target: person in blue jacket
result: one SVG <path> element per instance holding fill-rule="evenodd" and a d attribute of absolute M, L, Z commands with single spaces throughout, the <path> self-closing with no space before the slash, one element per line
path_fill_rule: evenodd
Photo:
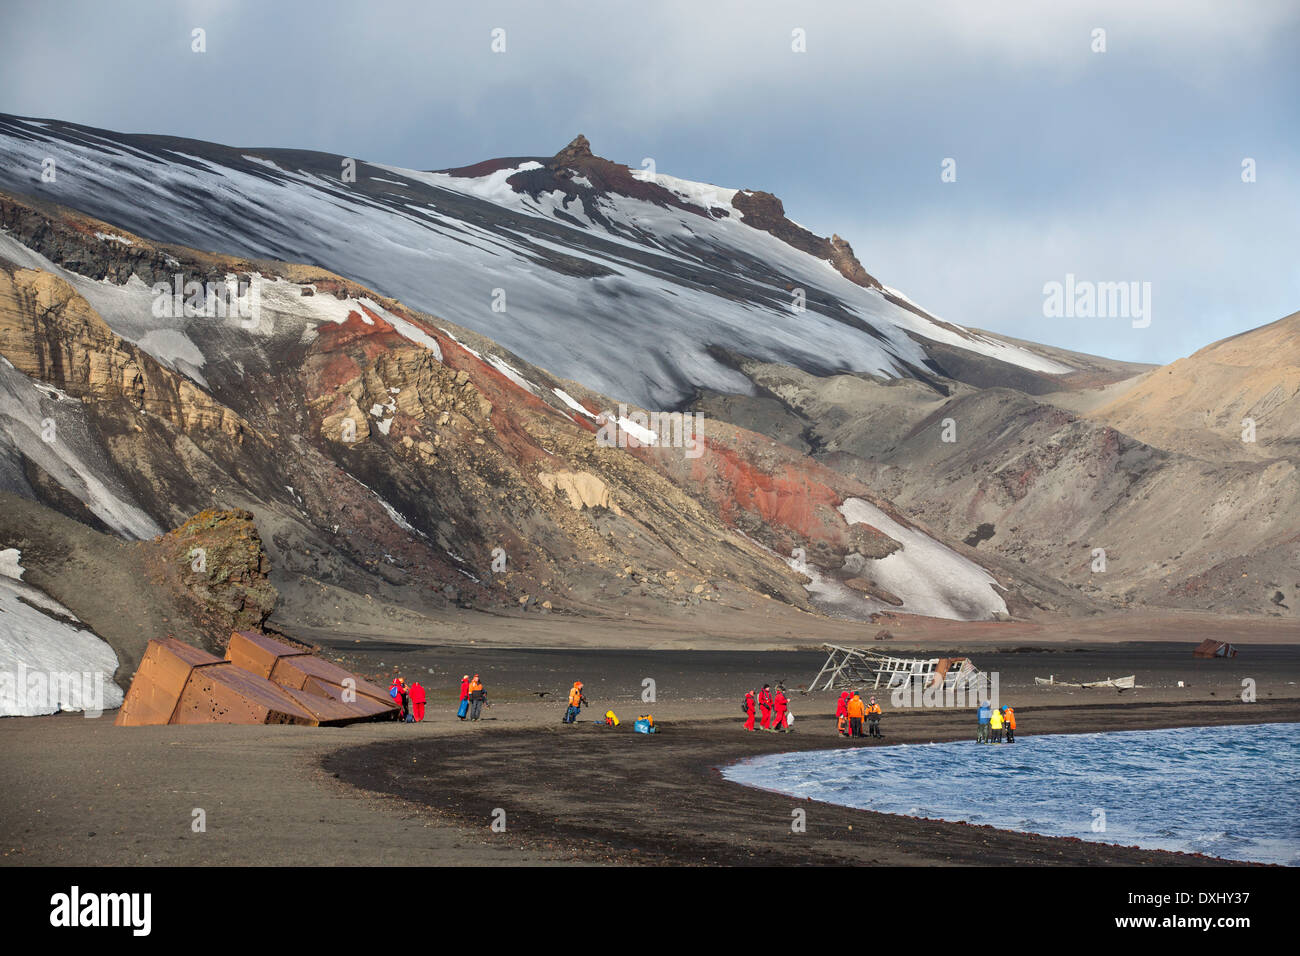
<path fill-rule="evenodd" d="M 978 726 L 976 743 L 989 743 L 989 731 L 992 709 L 989 701 L 982 701 L 978 710 Z"/>

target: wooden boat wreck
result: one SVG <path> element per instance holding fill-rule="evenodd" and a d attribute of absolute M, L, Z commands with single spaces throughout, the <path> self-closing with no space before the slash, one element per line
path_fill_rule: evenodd
<path fill-rule="evenodd" d="M 822 668 L 808 687 L 809 691 L 868 687 L 889 689 L 915 683 L 925 688 L 941 688 L 947 692 L 965 689 L 979 683 L 982 674 L 968 658 L 906 658 L 839 645 L 823 644 L 829 654 Z"/>
<path fill-rule="evenodd" d="M 1140 686 L 1135 684 L 1135 675 L 1116 678 L 1109 678 L 1101 680 L 1088 682 L 1079 682 L 1057 681 L 1053 675 L 1046 679 L 1035 677 L 1035 685 L 1046 686 L 1057 686 L 1077 688 L 1114 688 L 1122 690 L 1134 689 Z"/>

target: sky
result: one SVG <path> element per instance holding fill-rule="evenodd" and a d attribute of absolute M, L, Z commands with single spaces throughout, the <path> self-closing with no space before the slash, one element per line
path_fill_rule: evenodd
<path fill-rule="evenodd" d="M 1081 2 L 658 0 L 443 3 L 439 0 L 368 0 L 364 3 L 119 0 L 4 0 L 0 13 L 0 112 L 71 121 L 118 131 L 186 136 L 235 146 L 310 148 L 418 169 L 448 168 L 492 157 L 550 155 L 583 132 L 598 155 L 636 167 L 653 158 L 657 172 L 779 195 L 789 217 L 817 233 L 845 237 L 870 273 L 944 319 L 1039 342 L 1134 361 L 1163 363 L 1300 309 L 1300 2 L 1172 0 Z M 1049 316 L 1045 285 L 1077 282 L 1150 282 L 1149 324 L 1123 317 Z M 194 51 L 194 30 L 204 30 L 205 51 Z"/>

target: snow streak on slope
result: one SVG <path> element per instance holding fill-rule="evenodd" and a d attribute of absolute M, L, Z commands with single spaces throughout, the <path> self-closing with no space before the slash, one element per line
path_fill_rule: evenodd
<path fill-rule="evenodd" d="M 475 178 L 359 164 L 356 183 L 342 182 L 340 156 L 270 151 L 258 155 L 208 144 L 104 133 L 62 123 L 37 124 L 0 116 L 0 186 L 68 205 L 146 237 L 231 254 L 316 264 L 489 337 L 550 372 L 649 408 L 674 408 L 701 388 L 748 393 L 754 387 L 715 350 L 792 365 L 820 374 L 847 371 L 890 377 L 915 374 L 928 360 L 915 334 L 1045 373 L 1067 372 L 1067 368 L 1009 344 L 968 336 L 960 329 L 927 319 L 845 278 L 828 263 L 746 224 L 727 200 L 733 191 L 661 176 L 662 184 L 703 214 L 614 193 L 583 195 L 589 206 L 560 191 L 518 193 L 506 179 L 535 172 L 543 164 L 527 159 Z M 41 160 L 55 158 L 59 172 L 56 183 L 40 182 Z M 791 308 L 793 288 L 806 289 L 809 310 L 795 315 Z M 586 178 L 569 180 L 581 191 Z"/>
<path fill-rule="evenodd" d="M 147 539 L 162 533 L 154 521 L 129 501 L 130 495 L 109 476 L 109 466 L 96 442 L 89 437 L 83 420 L 81 403 L 48 385 L 31 380 L 0 355 L 0 453 L 0 488 L 25 492 L 27 483 L 19 463 L 25 456 L 78 498 L 96 517 L 115 532 L 128 538 Z"/>
<path fill-rule="evenodd" d="M 1008 613 L 1005 601 L 993 590 L 996 580 L 981 567 L 918 530 L 901 525 L 875 506 L 861 499 L 849 497 L 839 508 L 846 522 L 867 524 L 902 544 L 902 548 L 870 565 L 871 575 L 881 587 L 903 599 L 903 612 L 957 620 L 985 620 Z"/>

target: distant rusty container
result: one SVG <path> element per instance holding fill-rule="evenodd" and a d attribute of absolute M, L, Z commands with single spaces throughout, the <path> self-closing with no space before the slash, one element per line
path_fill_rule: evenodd
<path fill-rule="evenodd" d="M 1232 643 L 1207 638 L 1193 649 L 1193 657 L 1208 659 L 1219 658 L 1229 658 L 1237 656 L 1237 648 Z"/>

